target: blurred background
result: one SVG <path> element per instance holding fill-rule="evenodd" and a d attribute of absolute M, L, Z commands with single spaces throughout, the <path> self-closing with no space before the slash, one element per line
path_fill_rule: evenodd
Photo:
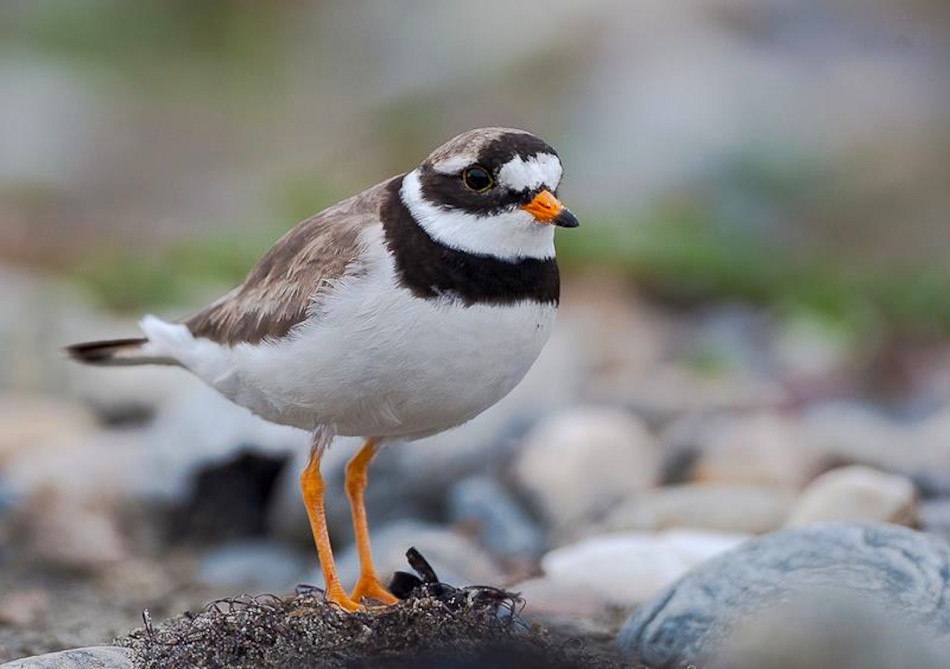
<path fill-rule="evenodd" d="M 134 336 L 139 315 L 184 316 L 234 285 L 273 241 L 302 218 L 393 174 L 409 170 L 439 143 L 474 126 L 499 125 L 529 129 L 559 149 L 566 171 L 561 195 L 583 227 L 557 236 L 565 293 L 557 332 L 524 384 L 498 406 L 459 430 L 384 452 L 371 474 L 369 509 L 382 570 L 400 568 L 406 547 L 416 544 L 446 580 L 516 586 L 546 615 L 601 621 L 606 628 L 697 562 L 752 535 L 829 518 L 883 520 L 950 536 L 950 82 L 950 4 L 936 0 L 716 0 L 401 2 L 14 0 L 0 4 L 0 659 L 102 641 L 139 624 L 142 607 L 169 616 L 223 594 L 290 591 L 297 582 L 320 583 L 296 483 L 307 435 L 255 420 L 176 369 L 84 369 L 66 362 L 59 347 L 86 338 Z M 343 439 L 325 463 L 336 488 L 329 514 L 345 578 L 356 578 L 340 475 L 353 444 Z M 576 582 L 599 558 L 623 572 L 611 584 Z M 638 560 L 616 558 L 618 535 L 635 542 Z"/>

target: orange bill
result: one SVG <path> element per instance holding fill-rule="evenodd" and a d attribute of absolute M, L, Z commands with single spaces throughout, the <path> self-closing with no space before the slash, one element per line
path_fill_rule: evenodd
<path fill-rule="evenodd" d="M 557 225 L 563 227 L 577 227 L 579 223 L 575 216 L 549 191 L 545 189 L 537 193 L 530 202 L 522 206 L 524 210 L 532 214 L 537 221 L 541 223 Z"/>

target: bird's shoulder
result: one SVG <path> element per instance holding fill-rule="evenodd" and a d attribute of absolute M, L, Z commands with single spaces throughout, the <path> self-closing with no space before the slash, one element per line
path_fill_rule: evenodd
<path fill-rule="evenodd" d="M 389 184 L 400 177 L 395 177 L 330 207 L 301 222 L 275 243 L 253 268 L 242 283 L 221 298 L 183 322 L 195 336 L 207 338 L 229 347 L 241 343 L 258 343 L 266 339 L 277 339 L 287 334 L 293 327 L 307 318 L 335 281 L 360 271 L 361 261 L 365 255 L 362 233 L 368 228 L 381 225 L 380 211 L 389 192 Z"/>

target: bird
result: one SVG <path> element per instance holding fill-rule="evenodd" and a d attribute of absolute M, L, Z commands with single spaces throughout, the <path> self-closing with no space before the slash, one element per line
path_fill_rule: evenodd
<path fill-rule="evenodd" d="M 411 171 L 391 177 L 298 223 L 268 250 L 238 286 L 194 315 L 172 322 L 147 314 L 139 323 L 142 337 L 82 343 L 65 347 L 69 356 L 82 363 L 104 366 L 159 364 L 185 368 L 232 401 L 269 421 L 309 431 L 309 458 L 299 478 L 324 583 L 325 600 L 349 612 L 364 608 L 364 599 L 386 606 L 398 601 L 379 579 L 373 563 L 364 499 L 370 463 L 383 445 L 428 437 L 467 422 L 506 396 L 528 372 L 551 334 L 561 293 L 554 241 L 555 228 L 577 228 L 579 221 L 556 197 L 564 169 L 557 151 L 537 136 L 520 129 L 492 127 L 469 130 L 438 147 Z M 346 593 L 337 574 L 324 511 L 324 481 L 319 470 L 321 459 L 335 436 L 357 436 L 366 441 L 345 466 L 345 483 L 360 566 L 356 587 Z"/>

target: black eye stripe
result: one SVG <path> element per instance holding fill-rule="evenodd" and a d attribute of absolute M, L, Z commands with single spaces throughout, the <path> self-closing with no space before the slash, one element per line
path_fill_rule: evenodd
<path fill-rule="evenodd" d="M 479 216 L 489 216 L 513 210 L 527 203 L 541 190 L 549 187 L 543 183 L 537 188 L 514 191 L 497 183 L 498 170 L 515 158 L 525 161 L 540 155 L 558 156 L 557 152 L 544 141 L 530 134 L 516 133 L 506 133 L 482 146 L 475 161 L 463 170 L 450 174 L 436 171 L 431 163 L 424 163 L 418 171 L 423 198 L 430 203 L 444 209 L 459 210 Z M 465 184 L 466 173 L 476 168 L 484 169 L 492 180 L 492 187 L 485 189 L 479 188 L 479 184 Z M 438 158 L 444 161 L 447 156 L 443 155 Z"/>

